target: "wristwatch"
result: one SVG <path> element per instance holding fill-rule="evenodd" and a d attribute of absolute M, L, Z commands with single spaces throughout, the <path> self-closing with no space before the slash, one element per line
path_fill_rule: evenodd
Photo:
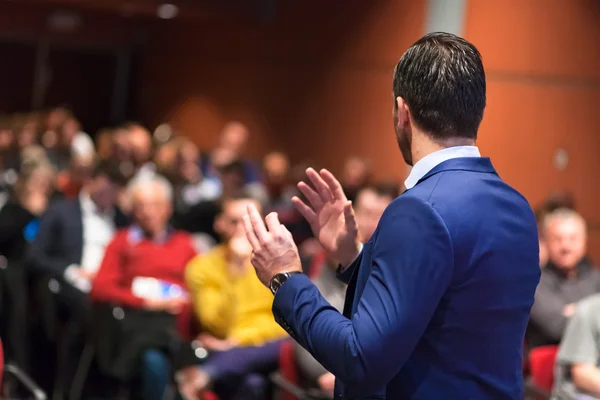
<path fill-rule="evenodd" d="M 283 284 L 286 281 L 291 277 L 297 274 L 302 274 L 302 272 L 298 271 L 294 271 L 292 272 L 285 272 L 274 275 L 270 282 L 270 288 L 273 294 L 275 295 L 279 289 Z"/>

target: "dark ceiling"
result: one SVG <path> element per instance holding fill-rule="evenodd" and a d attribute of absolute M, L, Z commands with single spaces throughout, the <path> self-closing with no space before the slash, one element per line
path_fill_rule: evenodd
<path fill-rule="evenodd" d="M 270 21 L 274 19 L 280 6 L 291 0 L 0 0 L 0 2 L 13 3 L 35 7 L 42 7 L 48 9 L 58 9 L 81 10 L 104 13 L 116 14 L 132 18 L 156 18 L 158 8 L 165 3 L 174 5 L 178 8 L 177 18 L 187 20 L 203 20 L 227 14 L 246 17 L 263 21 Z"/>

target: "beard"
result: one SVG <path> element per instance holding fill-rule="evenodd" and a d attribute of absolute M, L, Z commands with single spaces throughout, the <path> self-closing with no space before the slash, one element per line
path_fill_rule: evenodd
<path fill-rule="evenodd" d="M 411 147 L 412 138 L 410 133 L 407 133 L 408 129 L 399 127 L 396 125 L 395 127 L 397 142 L 404 160 L 407 165 L 413 166 Z"/>

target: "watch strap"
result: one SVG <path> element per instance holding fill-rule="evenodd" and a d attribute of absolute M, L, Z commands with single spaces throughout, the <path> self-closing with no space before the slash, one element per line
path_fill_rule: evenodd
<path fill-rule="evenodd" d="M 273 294 L 275 295 L 282 285 L 291 277 L 298 274 L 302 274 L 302 272 L 298 271 L 292 271 L 290 272 L 285 272 L 274 275 L 270 282 L 270 288 Z"/>

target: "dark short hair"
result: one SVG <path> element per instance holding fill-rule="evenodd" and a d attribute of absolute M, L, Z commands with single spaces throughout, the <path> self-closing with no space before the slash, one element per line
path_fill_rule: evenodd
<path fill-rule="evenodd" d="M 244 163 L 240 160 L 235 160 L 225 165 L 220 168 L 220 172 L 223 174 L 228 174 L 235 173 L 243 175 L 245 174 L 245 167 Z"/>
<path fill-rule="evenodd" d="M 219 213 L 223 212 L 226 204 L 231 202 L 240 201 L 254 201 L 258 203 L 262 207 L 264 207 L 264 204 L 262 204 L 261 199 L 259 199 L 250 191 L 244 188 L 238 190 L 233 193 L 229 194 L 228 196 L 222 197 L 217 201 Z"/>
<path fill-rule="evenodd" d="M 127 185 L 131 177 L 124 173 L 118 162 L 106 160 L 98 161 L 93 170 L 92 177 L 95 178 L 102 176 L 106 177 L 109 181 L 119 186 L 124 187 Z"/>
<path fill-rule="evenodd" d="M 416 125 L 430 135 L 434 140 L 441 141 L 454 137 L 476 139 L 478 129 L 482 119 L 486 103 L 486 81 L 481 56 L 475 46 L 464 39 L 452 34 L 437 32 L 426 35 L 411 46 L 403 55 L 395 68 L 393 84 L 394 99 L 401 96 L 407 104 Z"/>

